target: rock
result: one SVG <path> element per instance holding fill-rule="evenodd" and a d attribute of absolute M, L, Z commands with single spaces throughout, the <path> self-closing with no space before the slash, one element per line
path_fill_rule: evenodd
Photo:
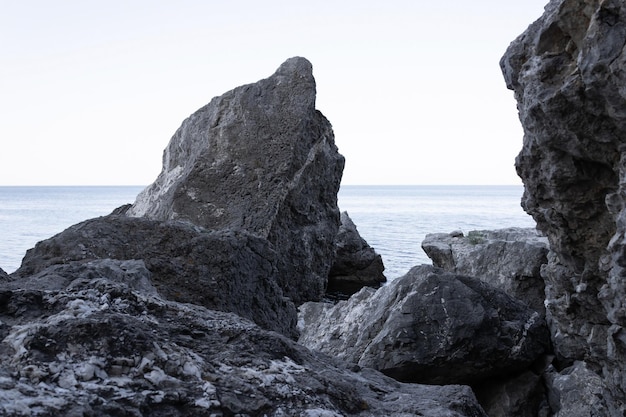
<path fill-rule="evenodd" d="M 47 288 L 36 288 L 36 283 L 46 283 L 36 279 L 23 288 L 7 288 L 5 283 L 0 284 L 0 414 L 9 417 L 29 415 L 104 416 L 292 416 L 397 416 L 418 415 L 441 416 L 486 416 L 468 386 L 428 386 L 400 383 L 370 369 L 351 371 L 344 365 L 323 355 L 311 352 L 277 333 L 263 330 L 251 322 L 233 314 L 209 310 L 201 306 L 165 300 L 149 284 L 148 273 L 139 261 L 102 260 L 83 264 L 69 264 L 74 277 L 56 277 Z"/>
<path fill-rule="evenodd" d="M 150 278 L 161 295 L 170 300 L 201 305 L 216 310 L 232 312 L 254 321 L 264 328 L 281 332 L 290 337 L 295 337 L 297 314 L 294 304 L 283 296 L 283 292 L 277 283 L 277 266 L 276 253 L 267 240 L 243 231 L 208 231 L 180 222 L 165 222 L 119 215 L 111 215 L 85 221 L 69 228 L 54 237 L 40 242 L 26 253 L 21 266 L 13 275 L 21 286 L 26 278 L 32 282 L 60 281 L 61 285 L 83 270 L 79 263 L 102 259 L 129 260 L 142 260 L 150 274 Z"/>
<path fill-rule="evenodd" d="M 256 83 L 239 87 L 215 98 L 184 121 L 164 151 L 162 171 L 154 183 L 145 189 L 126 213 L 130 216 L 146 217 L 155 220 L 182 220 L 210 230 L 243 230 L 269 240 L 279 255 L 279 283 L 285 294 L 297 303 L 308 300 L 319 300 L 324 293 L 334 253 L 334 241 L 340 222 L 337 198 L 344 162 L 335 145 L 331 124 L 315 107 L 316 87 L 310 62 L 303 58 L 290 58 L 273 75 Z"/>
<path fill-rule="evenodd" d="M 9 276 L 5 271 L 0 268 L 0 282 L 9 280 Z"/>
<path fill-rule="evenodd" d="M 617 416 L 621 414 L 615 406 L 615 401 L 608 389 L 604 380 L 595 372 L 588 368 L 586 362 L 576 362 L 574 365 L 558 373 L 553 367 L 546 375 L 546 384 L 552 409 L 555 417 Z"/>
<path fill-rule="evenodd" d="M 516 168 L 525 185 L 522 207 L 536 220 L 538 227 L 549 239 L 551 251 L 548 264 L 542 271 L 546 285 L 546 307 L 559 369 L 584 360 L 592 372 L 598 373 L 618 406 L 616 416 L 626 413 L 626 382 L 622 376 L 626 360 L 626 340 L 623 336 L 626 320 L 624 255 L 626 246 L 626 170 L 624 140 L 626 136 L 626 97 L 623 87 L 626 83 L 626 55 L 623 47 L 626 40 L 626 5 L 621 1 L 569 0 L 553 0 L 546 7 L 544 15 L 511 44 L 500 63 L 508 87 L 514 91 L 524 132 L 523 147 L 516 160 Z"/>
<path fill-rule="evenodd" d="M 387 280 L 383 273 L 384 269 L 382 258 L 360 235 L 355 224 L 346 212 L 341 212 L 341 224 L 335 240 L 336 253 L 335 260 L 330 269 L 327 292 L 332 293 L 353 294 L 365 286 L 378 287 Z"/>
<path fill-rule="evenodd" d="M 422 243 L 422 248 L 432 261 L 434 266 L 442 268 L 448 272 L 476 277 L 504 291 L 513 297 L 526 303 L 537 311 L 544 313 L 544 283 L 540 272 L 542 265 L 547 264 L 548 243 L 547 238 L 540 236 L 535 229 L 508 228 L 489 231 L 470 231 L 467 236 L 438 233 L 427 235 Z"/>
<path fill-rule="evenodd" d="M 473 387 L 475 393 L 479 402 L 489 417 L 546 417 L 550 415 L 551 411 L 544 388 L 544 384 L 542 376 L 531 371 L 525 371 L 520 374 L 504 379 L 497 379 L 491 380 Z"/>
<path fill-rule="evenodd" d="M 474 278 L 450 274 L 429 266 L 423 265 L 412 269 L 404 276 L 393 281 L 376 291 L 365 288 L 346 301 L 333 305 L 318 303 L 306 303 L 300 307 L 299 326 L 301 333 L 299 342 L 310 348 L 365 367 L 371 367 L 402 381 L 434 384 L 475 383 L 484 379 L 525 369 L 549 347 L 549 335 L 541 315 L 502 292 Z"/>

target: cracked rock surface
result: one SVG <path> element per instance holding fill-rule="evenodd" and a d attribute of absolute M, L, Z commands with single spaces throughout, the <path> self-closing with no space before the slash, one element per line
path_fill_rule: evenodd
<path fill-rule="evenodd" d="M 410 272 L 376 291 L 366 288 L 345 301 L 332 305 L 325 303 L 306 303 L 300 307 L 299 323 L 301 332 L 299 342 L 308 347 L 365 367 L 371 367 L 402 381 L 437 384 L 474 383 L 494 376 L 513 373 L 524 369 L 549 349 L 549 336 L 545 322 L 540 314 L 495 288 L 474 278 L 447 273 L 437 268 L 424 265 L 413 268 Z"/>

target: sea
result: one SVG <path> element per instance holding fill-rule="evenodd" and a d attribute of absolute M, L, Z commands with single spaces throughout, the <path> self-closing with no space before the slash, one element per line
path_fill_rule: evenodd
<path fill-rule="evenodd" d="M 522 185 L 504 186 L 377 186 L 343 185 L 338 196 L 338 204 L 341 211 L 346 211 L 355 224 L 362 237 L 382 256 L 385 267 L 385 274 L 389 281 L 403 275 L 413 266 L 432 263 L 421 248 L 421 242 L 428 233 L 448 233 L 454 231 L 490 230 L 511 227 L 535 227 L 535 221 L 523 211 L 520 204 L 523 189 Z M 133 202 L 144 186 L 0 186 L 0 268 L 9 273 L 15 271 L 20 265 L 25 252 L 39 241 L 46 239 L 81 221 L 111 213 L 116 207 Z"/>

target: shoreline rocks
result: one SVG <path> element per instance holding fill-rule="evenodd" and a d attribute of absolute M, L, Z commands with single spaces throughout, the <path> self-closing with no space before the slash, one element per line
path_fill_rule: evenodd
<path fill-rule="evenodd" d="M 548 239 L 540 235 L 535 229 L 509 228 L 496 230 L 470 231 L 467 236 L 457 232 L 446 234 L 440 233 L 427 235 L 422 243 L 422 248 L 432 261 L 434 266 L 442 268 L 448 272 L 476 277 L 502 290 L 511 296 L 527 304 L 538 312 L 545 313 L 544 302 L 545 298 L 544 283 L 541 273 L 541 267 L 547 263 Z"/>
<path fill-rule="evenodd" d="M 475 383 L 498 375 L 514 373 L 525 369 L 549 349 L 549 333 L 541 315 L 502 292 L 474 278 L 446 273 L 439 269 L 423 265 L 414 268 L 404 276 L 393 281 L 377 291 L 366 288 L 346 301 L 331 305 L 323 303 L 307 303 L 301 306 L 299 315 L 300 343 L 310 348 L 364 367 L 371 367 L 402 381 L 435 384 Z"/>
<path fill-rule="evenodd" d="M 351 250 L 339 255 L 360 276 L 363 259 L 380 268 L 380 259 L 358 235 L 355 227 L 338 237 L 340 219 L 336 198 L 344 162 L 336 147 L 330 123 L 315 108 L 315 86 L 310 63 L 302 58 L 288 59 L 272 77 L 230 91 L 191 115 L 176 133 L 164 153 L 162 174 L 131 205 L 123 206 L 110 215 L 84 221 L 40 243 L 27 252 L 20 268 L 0 284 L 0 414 L 9 416 L 34 415 L 64 415 L 273 416 L 339 417 L 344 415 L 401 417 L 407 415 L 486 416 L 470 387 L 461 385 L 431 386 L 401 383 L 372 369 L 356 367 L 296 344 L 296 304 L 323 297 L 337 245 Z"/>
<path fill-rule="evenodd" d="M 71 277 L 51 283 L 55 289 L 31 288 L 0 288 L 0 414 L 7 417 L 47 415 L 75 415 L 108 416 L 112 415 L 225 416 L 329 416 L 356 415 L 365 417 L 418 415 L 485 416 L 469 387 L 457 386 L 435 387 L 400 383 L 368 368 L 355 372 L 333 359 L 309 351 L 277 333 L 264 330 L 235 314 L 210 310 L 194 304 L 175 302 L 161 298 L 150 284 L 147 271 L 139 261 L 100 260 L 80 264 Z"/>
<path fill-rule="evenodd" d="M 365 286 L 376 288 L 387 281 L 383 273 L 384 269 L 382 258 L 360 235 L 355 224 L 346 212 L 341 212 L 341 223 L 335 241 L 336 252 L 335 259 L 329 272 L 329 279 L 327 293 L 343 294 L 348 296 L 355 293 Z"/>

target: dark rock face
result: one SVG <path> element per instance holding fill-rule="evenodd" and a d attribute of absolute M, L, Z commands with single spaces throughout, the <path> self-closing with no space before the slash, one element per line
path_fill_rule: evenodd
<path fill-rule="evenodd" d="M 626 97 L 624 93 L 626 58 L 623 47 L 626 40 L 626 5 L 621 1 L 573 0 L 553 0 L 546 8 L 544 15 L 511 44 L 500 64 L 508 87 L 514 91 L 524 132 L 524 145 L 516 161 L 516 167 L 526 186 L 522 205 L 536 220 L 539 228 L 550 240 L 549 264 L 542 270 L 546 283 L 547 310 L 554 347 L 559 359 L 559 367 L 567 367 L 577 361 L 584 361 L 587 369 L 599 374 L 616 402 L 612 407 L 620 410 L 616 415 L 626 411 L 626 383 L 622 377 L 626 361 L 626 344 L 624 334 L 626 320 L 624 255 L 626 246 L 626 212 L 624 180 L 626 173 L 623 142 L 626 135 Z"/>
<path fill-rule="evenodd" d="M 373 370 L 352 371 L 323 355 L 315 354 L 274 332 L 268 332 L 234 314 L 208 310 L 201 306 L 164 300 L 150 283 L 150 274 L 141 261 L 117 261 L 106 259 L 51 267 L 46 275 L 23 279 L 21 288 L 0 285 L 0 414 L 8 417 L 28 415 L 153 416 L 337 416 L 346 415 L 369 416 L 485 416 L 469 388 L 460 386 L 434 387 L 399 383 Z"/>
<path fill-rule="evenodd" d="M 3 270 L 0 267 L 0 282 L 4 281 L 9 279 L 9 275 Z"/>
<path fill-rule="evenodd" d="M 301 332 L 299 342 L 312 349 L 321 351 L 350 362 L 380 370 L 386 374 L 403 381 L 438 384 L 459 383 L 473 383 L 498 375 L 522 370 L 538 358 L 549 347 L 549 336 L 545 323 L 540 314 L 485 283 L 473 278 L 449 274 L 430 266 L 420 266 L 378 290 L 364 289 L 349 299 L 334 306 L 320 303 L 307 303 L 300 307 L 299 321 Z"/>
<path fill-rule="evenodd" d="M 335 240 L 336 252 L 335 259 L 329 273 L 328 292 L 337 292 L 345 294 L 353 294 L 365 286 L 376 287 L 387 281 L 383 273 L 384 269 L 382 258 L 360 235 L 355 224 L 346 212 L 341 212 L 341 224 Z"/>
<path fill-rule="evenodd" d="M 489 417 L 529 417 L 548 416 L 552 415 L 547 396 L 545 392 L 543 376 L 530 371 L 525 371 L 518 375 L 505 379 L 496 379 L 488 381 L 473 388 L 480 403 Z"/>
<path fill-rule="evenodd" d="M 162 296 L 171 300 L 201 305 L 216 310 L 233 312 L 254 321 L 264 328 L 278 331 L 291 337 L 295 336 L 296 312 L 294 304 L 286 299 L 276 281 L 277 269 L 276 254 L 266 240 L 242 231 L 208 231 L 178 222 L 162 222 L 139 218 L 112 215 L 86 221 L 71 227 L 50 239 L 40 242 L 26 254 L 21 267 L 15 273 L 16 277 L 25 278 L 31 276 L 42 282 L 49 280 L 60 274 L 71 279 L 75 272 L 80 271 L 80 266 L 65 266 L 69 262 L 82 262 L 99 259 L 132 260 L 142 260 L 150 272 L 152 282 Z"/>
<path fill-rule="evenodd" d="M 471 231 L 466 236 L 457 233 L 445 234 L 428 234 L 422 244 L 422 248 L 432 261 L 434 266 L 442 268 L 448 272 L 476 277 L 504 291 L 513 297 L 526 303 L 537 311 L 544 312 L 544 283 L 540 273 L 541 267 L 547 263 L 548 243 L 547 238 L 540 236 L 535 229 L 508 228 L 490 231 Z"/>
<path fill-rule="evenodd" d="M 244 230 L 269 240 L 279 254 L 279 283 L 287 296 L 297 303 L 308 300 L 318 300 L 323 295 L 334 253 L 334 240 L 340 223 L 337 198 L 344 162 L 334 143 L 334 135 L 330 123 L 315 107 L 316 88 L 311 65 L 305 58 L 293 58 L 288 60 L 270 77 L 256 83 L 239 87 L 216 98 L 185 120 L 171 140 L 163 154 L 163 170 L 154 183 L 144 190 L 127 212 L 128 215 L 160 220 L 182 220 L 211 230 Z"/>

